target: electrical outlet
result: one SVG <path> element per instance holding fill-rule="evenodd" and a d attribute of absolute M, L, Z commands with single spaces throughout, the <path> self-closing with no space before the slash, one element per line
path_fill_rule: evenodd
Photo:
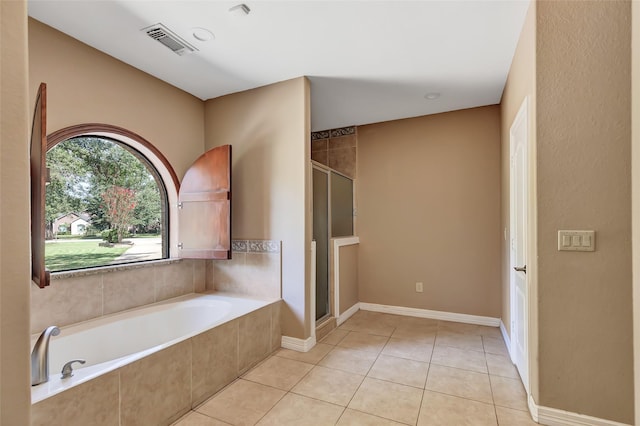
<path fill-rule="evenodd" d="M 416 287 L 416 292 L 420 292 L 419 293 L 423 292 L 423 283 L 421 282 L 416 282 L 415 289 Z"/>

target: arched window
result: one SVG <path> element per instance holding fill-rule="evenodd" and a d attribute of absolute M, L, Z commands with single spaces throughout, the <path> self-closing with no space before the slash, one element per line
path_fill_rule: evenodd
<path fill-rule="evenodd" d="M 31 135 L 30 158 L 31 186 L 31 233 L 32 281 L 42 289 L 50 284 L 50 271 L 46 266 L 46 238 L 53 238 L 55 232 L 69 234 L 74 238 L 99 235 L 105 247 L 125 249 L 114 257 L 112 253 L 101 262 L 92 262 L 99 256 L 89 250 L 74 251 L 58 258 L 52 268 L 59 271 L 140 261 L 145 261 L 122 242 L 140 230 L 158 232 L 159 256 L 157 251 L 142 249 L 146 258 L 231 259 L 231 145 L 223 145 L 211 149 L 198 157 L 184 175 L 181 189 L 176 175 L 168 161 L 153 145 L 137 134 L 116 126 L 101 124 L 86 124 L 67 127 L 46 136 L 46 84 L 41 83 L 37 95 Z M 48 173 L 46 163 L 48 151 L 58 169 L 52 172 L 64 174 L 63 178 L 53 182 L 48 194 L 50 207 L 48 223 L 46 218 Z M 145 219 L 143 214 L 136 216 L 135 211 L 153 212 L 153 205 L 161 214 L 150 214 L 151 219 Z M 157 204 L 145 203 L 141 197 L 155 199 Z M 52 150 L 61 143 L 59 153 Z M 92 259 L 91 264 L 84 262 L 83 258 Z M 53 218 L 62 211 L 61 216 Z"/>
<path fill-rule="evenodd" d="M 169 163 L 150 143 L 132 132 L 118 127 L 100 124 L 87 124 L 63 129 L 48 136 L 46 158 L 49 175 L 45 201 L 45 266 L 52 272 L 162 259 L 169 257 L 171 235 L 170 230 L 171 202 L 176 205 L 178 181 Z"/>

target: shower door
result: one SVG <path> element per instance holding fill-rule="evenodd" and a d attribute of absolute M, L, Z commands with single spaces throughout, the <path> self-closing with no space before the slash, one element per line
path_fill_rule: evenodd
<path fill-rule="evenodd" d="M 329 275 L 329 246 L 331 238 L 349 236 L 353 235 L 353 180 L 330 169 L 313 164 L 313 238 L 316 242 L 316 322 L 331 315 L 331 293 Z"/>
<path fill-rule="evenodd" d="M 316 321 L 330 315 L 329 304 L 329 224 L 329 176 L 327 172 L 314 166 L 313 169 L 313 238 L 316 242 Z"/>

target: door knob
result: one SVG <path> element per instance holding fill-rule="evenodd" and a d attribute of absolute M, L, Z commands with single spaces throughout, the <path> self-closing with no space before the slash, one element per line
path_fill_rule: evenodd
<path fill-rule="evenodd" d="M 514 267 L 514 270 L 520 272 L 524 272 L 526 275 L 526 265 L 525 265 L 521 267 Z"/>

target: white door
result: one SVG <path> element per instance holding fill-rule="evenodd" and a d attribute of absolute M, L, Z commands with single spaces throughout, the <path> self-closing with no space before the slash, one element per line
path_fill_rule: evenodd
<path fill-rule="evenodd" d="M 525 388 L 528 394 L 528 346 L 527 342 L 528 326 L 528 296 L 526 268 L 527 260 L 526 244 L 527 240 L 527 214 L 528 164 L 527 160 L 528 140 L 528 101 L 526 97 L 510 129 L 510 156 L 511 160 L 510 175 L 511 197 L 510 205 L 511 241 L 511 277 L 510 281 L 511 297 L 511 356 L 519 372 Z"/>

